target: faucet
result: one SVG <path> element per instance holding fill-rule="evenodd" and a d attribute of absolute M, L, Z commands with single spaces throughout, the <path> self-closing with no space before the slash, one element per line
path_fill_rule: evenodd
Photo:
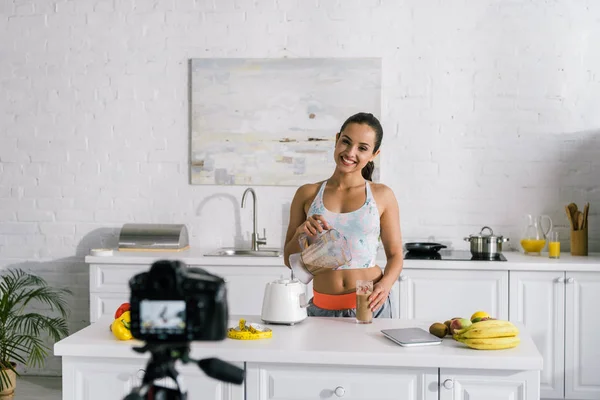
<path fill-rule="evenodd" d="M 244 192 L 242 197 L 241 206 L 243 209 L 245 206 L 245 201 L 247 193 L 251 193 L 253 200 L 253 222 L 252 245 L 252 251 L 259 251 L 259 245 L 264 245 L 267 243 L 266 234 L 266 229 L 264 229 L 264 237 L 261 239 L 257 233 L 257 211 L 256 213 L 257 203 L 255 191 L 251 188 L 247 188 Z"/>

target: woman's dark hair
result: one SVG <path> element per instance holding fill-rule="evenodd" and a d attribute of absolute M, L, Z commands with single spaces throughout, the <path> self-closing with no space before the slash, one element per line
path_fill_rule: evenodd
<path fill-rule="evenodd" d="M 343 124 L 340 130 L 340 135 L 348 125 L 353 123 L 358 124 L 365 124 L 372 128 L 376 134 L 375 141 L 375 145 L 373 149 L 374 154 L 380 147 L 383 136 L 383 129 L 378 119 L 373 114 L 369 113 L 360 112 L 349 117 Z M 374 169 L 374 165 L 373 161 L 369 161 L 365 167 L 361 171 L 363 178 L 372 182 L 372 176 Z"/>

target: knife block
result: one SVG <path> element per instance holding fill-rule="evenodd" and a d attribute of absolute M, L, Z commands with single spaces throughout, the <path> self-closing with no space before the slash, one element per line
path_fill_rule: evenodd
<path fill-rule="evenodd" d="M 588 256 L 588 230 L 586 226 L 584 229 L 578 230 L 571 230 L 571 234 L 570 238 L 571 244 L 571 255 L 576 256 Z"/>

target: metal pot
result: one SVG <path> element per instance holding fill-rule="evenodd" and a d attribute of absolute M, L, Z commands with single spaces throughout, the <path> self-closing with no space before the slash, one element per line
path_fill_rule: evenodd
<path fill-rule="evenodd" d="M 465 237 L 464 240 L 470 242 L 470 248 L 471 254 L 475 257 L 483 259 L 493 259 L 502 253 L 502 243 L 509 241 L 509 238 L 505 238 L 502 236 L 495 236 L 491 228 L 484 225 L 479 234 L 475 235 L 470 235 L 469 237 Z M 489 234 L 484 234 L 484 230 L 489 230 Z"/>

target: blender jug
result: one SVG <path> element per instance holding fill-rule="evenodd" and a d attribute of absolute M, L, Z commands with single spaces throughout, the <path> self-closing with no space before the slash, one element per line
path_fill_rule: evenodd
<path fill-rule="evenodd" d="M 525 229 L 520 242 L 521 246 L 526 254 L 539 255 L 545 246 L 547 241 L 547 237 L 553 226 L 551 218 L 547 215 L 535 216 L 527 213 L 527 225 Z M 547 229 L 543 229 L 542 222 L 543 220 L 547 220 Z"/>
<path fill-rule="evenodd" d="M 299 242 L 302 252 L 300 253 L 291 254 L 289 258 L 291 268 L 294 275 L 299 280 L 306 284 L 310 282 L 316 274 L 329 269 L 333 269 L 346 264 L 352 259 L 346 238 L 335 229 L 331 229 L 320 233 L 312 242 L 307 235 L 300 235 Z"/>

